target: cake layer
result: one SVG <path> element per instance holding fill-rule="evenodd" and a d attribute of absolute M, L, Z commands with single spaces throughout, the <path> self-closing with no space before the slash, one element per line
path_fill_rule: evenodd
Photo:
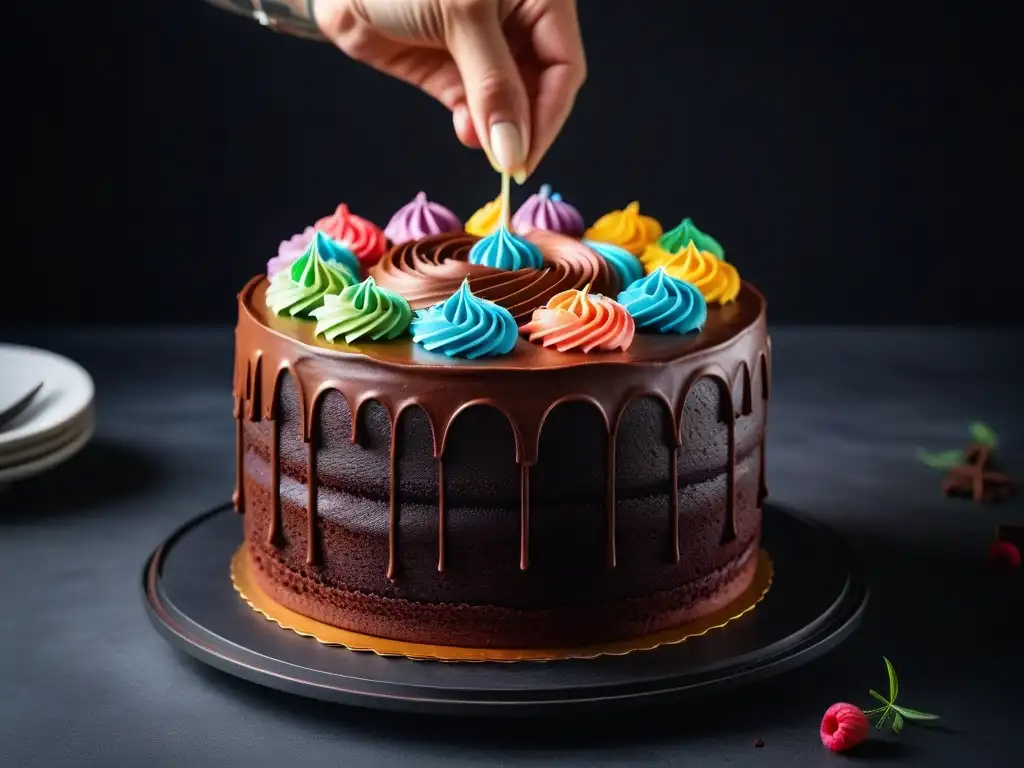
<path fill-rule="evenodd" d="M 392 417 L 378 401 L 367 401 L 359 411 L 353 443 L 353 418 L 346 398 L 332 389 L 321 398 L 317 414 L 316 472 L 320 486 L 384 502 L 390 493 Z M 609 435 L 601 412 L 590 402 L 561 403 L 548 414 L 541 432 L 537 460 L 530 472 L 531 499 L 534 503 L 568 501 L 601 501 L 606 497 Z M 449 505 L 518 506 L 520 493 L 513 426 L 502 412 L 482 404 L 462 410 L 449 428 L 445 448 L 445 495 Z M 674 437 L 671 415 L 662 401 L 640 396 L 624 408 L 614 437 L 617 499 L 665 492 L 670 480 Z M 729 430 L 722 416 L 721 387 L 707 378 L 694 385 L 686 401 L 676 461 L 681 485 L 724 473 L 729 460 Z M 395 461 L 403 503 L 438 503 L 437 461 L 428 416 L 419 406 L 405 408 L 394 424 Z M 287 374 L 279 385 L 277 419 L 244 424 L 247 446 L 270 462 L 272 430 L 277 430 L 280 477 L 306 478 L 309 449 L 302 439 L 302 416 L 294 380 Z M 760 444 L 766 407 L 764 399 L 755 398 L 749 413 L 736 417 L 734 436 L 737 459 L 751 454 Z M 755 390 L 761 374 L 755 374 Z"/>
<path fill-rule="evenodd" d="M 529 568 L 520 568 L 521 541 L 520 506 L 444 505 L 443 543 L 438 505 L 400 501 L 395 528 L 395 566 L 391 579 L 387 575 L 390 537 L 389 504 L 321 487 L 317 497 L 316 535 L 326 555 L 320 565 L 308 565 L 309 535 L 306 478 L 283 478 L 280 491 L 280 538 L 269 541 L 274 504 L 269 463 L 250 452 L 246 464 L 246 536 L 252 548 L 266 549 L 293 570 L 312 574 L 327 584 L 421 602 L 452 601 L 538 608 L 600 602 L 607 597 L 624 598 L 680 586 L 713 570 L 727 567 L 760 533 L 761 512 L 756 502 L 759 457 L 756 451 L 736 465 L 736 535 L 725 542 L 727 512 L 725 475 L 682 486 L 677 497 L 679 530 L 672 527 L 673 498 L 669 493 L 616 500 L 616 564 L 610 568 L 607 559 L 607 516 L 603 499 L 587 503 L 541 503 L 530 499 Z M 675 535 L 679 543 L 678 563 L 672 546 Z M 443 569 L 437 568 L 443 553 Z"/>
<path fill-rule="evenodd" d="M 256 582 L 275 602 L 318 621 L 367 635 L 415 643 L 475 648 L 557 648 L 576 647 L 642 637 L 700 619 L 738 598 L 753 580 L 756 571 L 758 544 L 755 540 L 728 566 L 673 589 L 651 592 L 629 599 L 607 599 L 599 603 L 530 610 L 500 605 L 447 602 L 420 603 L 373 593 L 354 592 L 330 586 L 321 579 L 285 566 L 274 554 L 260 548 L 250 548 Z"/>

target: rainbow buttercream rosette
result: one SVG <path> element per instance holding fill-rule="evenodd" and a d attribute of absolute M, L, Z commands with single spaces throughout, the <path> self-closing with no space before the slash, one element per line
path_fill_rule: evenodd
<path fill-rule="evenodd" d="M 617 300 L 633 318 L 638 329 L 651 330 L 661 333 L 684 334 L 700 330 L 707 320 L 707 304 L 701 293 L 694 285 L 669 275 L 664 268 L 659 267 L 655 271 L 636 281 L 618 295 Z"/>
<path fill-rule="evenodd" d="M 639 203 L 635 201 L 628 204 L 624 209 L 610 212 L 600 217 L 586 232 L 584 237 L 589 240 L 611 243 L 619 246 L 638 257 L 648 245 L 655 242 L 662 236 L 663 230 L 661 224 L 654 218 L 640 213 Z"/>
<path fill-rule="evenodd" d="M 330 264 L 334 264 L 344 267 L 358 280 L 360 273 L 361 263 L 356 255 L 349 247 L 322 232 L 316 231 L 312 240 L 321 259 Z"/>
<path fill-rule="evenodd" d="M 358 282 L 358 278 L 342 263 L 329 261 L 323 257 L 322 250 L 329 248 L 330 239 L 317 233 L 307 249 L 290 267 L 278 273 L 271 281 L 265 296 L 266 305 L 276 314 L 308 318 L 314 310 L 322 306 L 326 295 L 339 293 L 346 288 Z"/>
<path fill-rule="evenodd" d="M 581 242 L 600 256 L 616 274 L 619 279 L 619 285 L 626 287 L 642 277 L 645 273 L 643 264 L 637 257 L 620 246 L 610 243 L 585 239 Z"/>
<path fill-rule="evenodd" d="M 465 232 L 482 238 L 493 233 L 501 226 L 501 205 L 500 196 L 486 203 L 470 216 L 465 225 Z"/>
<path fill-rule="evenodd" d="M 531 321 L 520 328 L 520 332 L 528 336 L 529 341 L 553 348 L 560 352 L 578 351 L 582 352 L 626 350 L 633 341 L 635 330 L 635 320 L 621 304 L 607 297 L 589 294 L 589 285 L 582 290 L 572 289 L 561 292 L 552 297 L 545 306 L 534 311 Z"/>
<path fill-rule="evenodd" d="M 692 284 L 699 290 L 707 302 L 724 304 L 734 301 L 738 296 L 741 286 L 740 276 L 733 264 L 720 260 L 713 252 L 700 250 L 692 239 L 686 247 L 673 254 L 656 245 L 649 245 L 641 258 L 648 273 L 661 268 L 671 276 Z"/>
<path fill-rule="evenodd" d="M 362 339 L 377 341 L 395 339 L 409 328 L 413 315 L 409 303 L 397 293 L 378 286 L 371 276 L 360 283 L 348 286 L 338 294 L 328 294 L 323 297 L 323 305 L 310 313 L 317 321 L 314 333 L 332 342 L 339 338 L 350 344 Z"/>
<path fill-rule="evenodd" d="M 295 234 L 290 238 L 281 242 L 276 256 L 268 260 L 267 267 L 267 278 L 273 278 L 276 274 L 289 267 L 302 255 L 311 243 L 316 232 L 315 227 L 309 226 L 300 233 Z"/>
<path fill-rule="evenodd" d="M 725 261 L 725 251 L 721 244 L 713 237 L 696 226 L 691 218 L 686 217 L 675 227 L 665 232 L 658 241 L 658 245 L 663 249 L 671 253 L 675 253 L 683 249 L 692 241 L 700 251 L 710 252 L 720 260 Z"/>
<path fill-rule="evenodd" d="M 376 263 L 386 250 L 386 238 L 383 231 L 374 223 L 351 212 L 345 203 L 341 203 L 331 215 L 322 218 L 315 223 L 315 228 L 323 232 L 333 239 L 343 244 L 357 256 L 360 264 L 369 267 Z"/>
<path fill-rule="evenodd" d="M 525 268 L 540 269 L 543 265 L 543 256 L 539 247 L 529 241 L 513 233 L 505 226 L 501 224 L 495 232 L 482 238 L 473 245 L 469 253 L 468 259 L 471 264 L 509 271 L 514 271 Z"/>
<path fill-rule="evenodd" d="M 511 221 L 512 229 L 519 234 L 526 234 L 537 229 L 550 231 L 577 239 L 581 237 L 585 228 L 583 217 L 575 207 L 564 201 L 559 193 L 553 193 L 550 185 L 544 183 L 537 194 L 531 195 L 513 215 Z"/>
<path fill-rule="evenodd" d="M 420 191 L 413 200 L 399 209 L 391 218 L 384 230 L 385 235 L 391 243 L 397 245 L 435 235 L 462 231 L 463 225 L 457 216 L 449 209 L 428 199 L 425 193 Z"/>
<path fill-rule="evenodd" d="M 342 266 L 358 279 L 360 272 L 360 262 L 354 253 L 346 246 L 314 228 L 310 227 L 302 233 L 295 235 L 287 241 L 283 241 L 279 248 L 278 256 L 268 262 L 267 276 L 272 279 L 288 268 L 314 244 L 321 259 L 326 262 Z"/>
<path fill-rule="evenodd" d="M 494 303 L 478 298 L 471 291 L 467 278 L 455 293 L 443 302 L 416 313 L 411 324 L 413 341 L 428 351 L 472 360 L 477 358 L 506 355 L 514 349 L 518 336 L 518 329 L 514 318 L 506 309 Z"/>

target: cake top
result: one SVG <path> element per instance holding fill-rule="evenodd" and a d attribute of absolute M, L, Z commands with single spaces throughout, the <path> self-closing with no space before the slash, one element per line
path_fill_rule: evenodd
<path fill-rule="evenodd" d="M 545 184 L 511 214 L 505 184 L 502 196 L 485 204 L 463 224 L 457 214 L 420 192 L 397 210 L 383 230 L 342 203 L 330 214 L 283 243 L 267 265 L 268 280 L 259 277 L 246 287 L 240 299 L 248 319 L 303 344 L 343 356 L 360 354 L 397 365 L 554 368 L 598 362 L 661 362 L 715 347 L 763 322 L 764 300 L 755 289 L 743 283 L 721 244 L 687 217 L 667 231 L 635 202 L 600 216 L 587 228 L 582 213 Z"/>
<path fill-rule="evenodd" d="M 266 329 L 281 338 L 301 345 L 317 355 L 331 358 L 368 357 L 384 364 L 406 367 L 442 367 L 453 372 L 481 369 L 507 371 L 570 368 L 579 366 L 644 364 L 659 365 L 684 357 L 702 355 L 730 342 L 737 341 L 763 327 L 765 302 L 760 292 L 745 282 L 736 301 L 728 305 L 710 308 L 700 333 L 651 333 L 643 331 L 634 317 L 637 328 L 631 343 L 626 350 L 582 352 L 578 347 L 561 353 L 554 347 L 531 341 L 522 334 L 523 326 L 513 348 L 505 355 L 467 359 L 430 351 L 412 339 L 411 330 L 386 341 L 363 337 L 346 344 L 344 336 L 337 336 L 331 341 L 316 329 L 320 322 L 276 314 L 265 304 L 269 284 L 264 276 L 256 276 L 244 287 L 240 295 L 242 314 L 239 324 L 244 324 L 246 332 L 253 328 Z"/>

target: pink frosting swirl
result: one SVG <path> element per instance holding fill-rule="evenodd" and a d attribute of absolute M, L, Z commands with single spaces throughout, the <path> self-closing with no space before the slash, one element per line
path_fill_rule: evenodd
<path fill-rule="evenodd" d="M 386 249 L 386 240 L 383 231 L 369 220 L 351 213 L 347 205 L 343 203 L 336 208 L 334 213 L 317 221 L 315 227 L 333 239 L 343 244 L 357 256 L 361 264 L 365 267 L 371 266 L 377 262 Z"/>
<path fill-rule="evenodd" d="M 420 191 L 412 201 L 401 208 L 393 215 L 383 232 L 393 244 L 400 244 L 430 236 L 452 232 L 459 232 L 463 230 L 463 224 L 453 212 L 439 204 L 429 201 L 425 193 Z"/>
<path fill-rule="evenodd" d="M 585 229 L 585 223 L 579 211 L 573 206 L 563 200 L 559 194 L 552 194 L 550 185 L 544 184 L 538 193 L 530 196 L 516 212 L 511 221 L 514 231 L 524 234 L 537 229 L 550 231 L 576 238 L 581 237 Z"/>
<path fill-rule="evenodd" d="M 267 264 L 267 275 L 270 279 L 279 272 L 291 266 L 298 257 L 302 255 L 311 243 L 316 231 L 314 227 L 308 226 L 303 232 L 293 235 L 290 239 L 280 242 L 277 256 L 270 259 Z"/>

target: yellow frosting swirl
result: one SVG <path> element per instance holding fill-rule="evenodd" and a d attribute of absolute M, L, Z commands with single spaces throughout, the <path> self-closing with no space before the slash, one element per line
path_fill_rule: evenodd
<path fill-rule="evenodd" d="M 478 209 L 467 221 L 465 225 L 465 231 L 470 234 L 482 237 L 492 234 L 498 229 L 500 223 L 501 209 L 500 196 Z"/>
<path fill-rule="evenodd" d="M 625 209 L 608 213 L 599 218 L 584 235 L 585 239 L 615 244 L 637 256 L 643 253 L 646 246 L 657 241 L 663 233 L 662 225 L 654 218 L 640 214 L 638 202 L 633 201 Z"/>
<path fill-rule="evenodd" d="M 739 273 L 733 265 L 720 259 L 711 252 L 698 250 L 692 239 L 686 247 L 673 254 L 656 244 L 648 245 L 641 257 L 646 273 L 652 273 L 660 267 L 671 276 L 694 285 L 701 293 L 707 302 L 725 304 L 735 300 L 739 292 L 741 283 Z"/>

